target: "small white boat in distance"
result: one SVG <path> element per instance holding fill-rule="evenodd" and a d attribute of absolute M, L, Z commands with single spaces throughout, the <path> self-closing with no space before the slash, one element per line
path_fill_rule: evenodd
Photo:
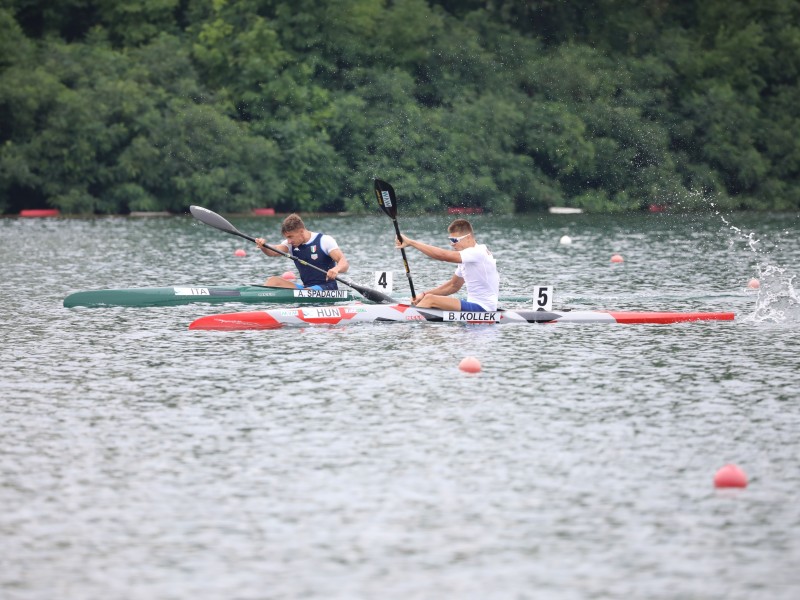
<path fill-rule="evenodd" d="M 549 207 L 549 213 L 554 214 L 581 214 L 584 210 L 580 208 L 568 207 Z"/>

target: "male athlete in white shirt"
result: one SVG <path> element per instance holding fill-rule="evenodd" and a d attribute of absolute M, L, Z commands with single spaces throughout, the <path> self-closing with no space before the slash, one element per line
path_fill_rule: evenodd
<path fill-rule="evenodd" d="M 436 260 L 454 263 L 458 265 L 451 279 L 437 287 L 417 295 L 411 302 L 419 308 L 437 308 L 456 311 L 496 311 L 499 292 L 499 276 L 495 260 L 486 245 L 478 244 L 475 238 L 472 226 L 467 220 L 457 219 L 448 226 L 449 239 L 453 250 L 446 250 L 420 242 L 404 236 L 394 244 L 398 248 L 413 247 Z M 467 301 L 448 296 L 460 290 L 465 283 L 467 287 Z"/>

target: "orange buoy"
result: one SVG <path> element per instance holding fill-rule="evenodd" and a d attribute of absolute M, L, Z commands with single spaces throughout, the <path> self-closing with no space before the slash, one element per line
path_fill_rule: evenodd
<path fill-rule="evenodd" d="M 618 254 L 614 254 L 613 256 L 612 254 L 610 261 L 613 263 L 620 263 L 624 262 L 624 258 L 620 255 Z"/>
<path fill-rule="evenodd" d="M 288 271 L 284 273 L 283 273 L 281 277 L 286 280 L 288 281 L 292 281 L 296 280 L 296 275 L 292 272 Z"/>
<path fill-rule="evenodd" d="M 729 488 L 731 487 L 742 488 L 746 487 L 748 483 L 746 474 L 735 464 L 727 464 L 719 469 L 714 476 L 714 485 L 718 488 Z"/>
<path fill-rule="evenodd" d="M 481 365 L 478 359 L 474 357 L 466 357 L 460 361 L 459 365 L 459 369 L 465 372 L 470 373 L 477 373 L 481 371 Z"/>
<path fill-rule="evenodd" d="M 245 250 L 240 248 L 235 250 L 234 255 L 238 257 L 242 257 L 246 256 L 246 252 Z"/>
<path fill-rule="evenodd" d="M 748 288 L 753 289 L 759 289 L 760 287 L 760 282 L 759 280 L 755 278 L 751 278 L 748 283 Z"/>

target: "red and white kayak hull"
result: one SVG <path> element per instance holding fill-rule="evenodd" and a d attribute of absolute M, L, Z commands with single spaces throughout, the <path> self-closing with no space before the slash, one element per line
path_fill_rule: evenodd
<path fill-rule="evenodd" d="M 288 325 L 339 325 L 363 322 L 373 323 L 388 322 L 431 322 L 477 324 L 503 324 L 610 323 L 633 324 L 664 324 L 697 321 L 720 320 L 734 320 L 734 312 L 655 312 L 507 310 L 480 312 L 445 311 L 437 309 L 419 308 L 404 304 L 381 304 L 377 305 L 353 304 L 342 306 L 327 306 L 275 309 L 260 311 L 217 314 L 201 317 L 190 324 L 189 328 L 197 330 L 232 330 L 273 329 Z"/>

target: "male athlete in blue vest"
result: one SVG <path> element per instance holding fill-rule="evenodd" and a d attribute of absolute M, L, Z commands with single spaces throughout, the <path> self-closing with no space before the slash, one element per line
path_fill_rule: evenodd
<path fill-rule="evenodd" d="M 297 258 L 326 271 L 326 274 L 295 261 L 303 284 L 294 283 L 277 276 L 270 276 L 264 284 L 268 286 L 292 288 L 308 288 L 320 290 L 334 290 L 338 288 L 335 278 L 338 274 L 347 272 L 349 264 L 334 238 L 329 235 L 308 231 L 299 215 L 291 214 L 284 219 L 281 230 L 285 238 L 281 243 L 272 246 L 280 251 L 291 254 Z M 267 256 L 279 256 L 281 255 L 265 247 L 266 242 L 264 238 L 256 238 L 255 243 Z"/>

